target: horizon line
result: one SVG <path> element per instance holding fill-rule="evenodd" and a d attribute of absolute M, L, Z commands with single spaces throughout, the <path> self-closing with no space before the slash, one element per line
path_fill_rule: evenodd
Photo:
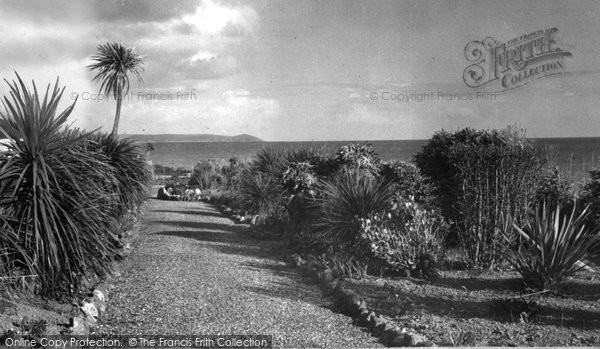
<path fill-rule="evenodd" d="M 373 142 L 398 141 L 426 141 L 432 138 L 420 138 L 398 139 L 347 139 L 335 140 L 336 139 L 321 140 L 269 140 L 247 134 L 233 135 L 234 136 L 214 134 L 182 134 L 178 133 L 170 134 L 135 134 L 122 134 L 119 136 L 166 136 L 170 135 L 177 136 L 184 136 L 207 135 L 229 137 L 231 138 L 242 135 L 247 135 L 262 140 L 260 141 L 254 141 L 238 142 L 241 143 L 248 143 L 277 142 L 282 143 L 305 142 L 366 142 L 364 143 Z M 554 136 L 538 137 L 526 137 L 524 138 L 533 140 L 538 139 L 591 139 L 600 138 L 600 134 L 599 136 L 562 136 L 558 137 Z M 212 142 L 217 143 L 220 141 L 203 141 L 198 143 Z M 185 143 L 191 141 L 183 141 L 179 143 Z M 192 140 L 191 143 L 195 143 Z M 174 141 L 173 143 L 178 141 Z"/>

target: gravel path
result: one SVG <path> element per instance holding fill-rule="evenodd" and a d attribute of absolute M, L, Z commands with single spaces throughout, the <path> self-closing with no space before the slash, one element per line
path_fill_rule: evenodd
<path fill-rule="evenodd" d="M 122 275 L 117 281 L 111 296 L 109 307 L 97 331 L 101 334 L 140 335 L 161 335 L 172 334 L 195 335 L 228 334 L 273 334 L 275 347 L 380 347 L 375 338 L 352 324 L 350 318 L 330 310 L 333 301 L 323 296 L 318 288 L 294 269 L 287 267 L 277 256 L 277 248 L 274 242 L 259 241 L 243 235 L 244 226 L 235 224 L 207 203 L 158 201 L 150 198 L 139 237 L 132 253 L 122 267 Z"/>

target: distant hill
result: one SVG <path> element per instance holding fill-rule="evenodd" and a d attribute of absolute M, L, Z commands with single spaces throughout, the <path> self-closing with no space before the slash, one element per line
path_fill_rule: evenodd
<path fill-rule="evenodd" d="M 209 134 L 157 134 L 153 135 L 135 134 L 130 134 L 125 136 L 127 136 L 132 138 L 141 143 L 158 143 L 181 142 L 263 142 L 263 140 L 259 138 L 246 134 L 242 134 L 234 136 L 230 136 Z"/>

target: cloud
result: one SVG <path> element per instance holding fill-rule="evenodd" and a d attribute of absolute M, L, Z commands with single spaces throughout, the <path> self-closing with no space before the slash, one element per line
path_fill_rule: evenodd
<path fill-rule="evenodd" d="M 280 113 L 280 108 L 279 103 L 275 100 L 251 95 L 249 91 L 243 90 L 230 90 L 224 92 L 211 109 L 220 119 L 224 123 L 220 127 L 239 130 L 240 133 L 249 129 L 257 132 L 264 133 L 263 129 L 269 126 L 269 121 L 277 117 Z"/>
<path fill-rule="evenodd" d="M 348 112 L 347 119 L 348 122 L 360 124 L 379 125 L 388 123 L 388 119 L 384 117 L 382 112 L 377 110 L 365 104 L 358 103 L 354 103 Z"/>
<path fill-rule="evenodd" d="M 253 95 L 248 90 L 226 90 L 221 92 L 213 91 L 202 93 L 191 91 L 190 95 L 177 97 L 174 92 L 165 91 L 164 95 L 171 93 L 172 98 L 139 98 L 135 95 L 123 105 L 121 128 L 130 133 L 182 133 L 199 132 L 233 135 L 243 133 L 247 133 L 267 138 L 271 137 L 272 123 L 277 120 L 281 112 L 279 102 L 275 100 Z M 108 123 L 112 122 L 112 114 L 108 113 L 104 121 Z"/>
<path fill-rule="evenodd" d="M 94 14 L 97 19 L 108 22 L 161 22 L 180 17 L 194 10 L 198 5 L 198 0 L 167 0 L 159 1 L 137 0 L 109 0 L 99 1 L 87 0 L 94 9 Z"/>
<path fill-rule="evenodd" d="M 185 15 L 181 18 L 183 22 L 203 33 L 213 34 L 220 33 L 227 29 L 231 32 L 231 27 L 241 30 L 251 31 L 255 25 L 258 17 L 256 13 L 252 8 L 244 6 L 228 7 L 218 4 L 211 0 L 206 0 L 197 7 L 193 13 Z"/>
<path fill-rule="evenodd" d="M 258 15 L 252 8 L 245 6 L 225 6 L 209 0 L 198 3 L 196 8 L 189 13 L 154 25 L 149 35 L 140 35 L 134 43 L 147 58 L 146 81 L 148 85 L 154 87 L 158 86 L 193 85 L 196 81 L 207 80 L 216 80 L 228 77 L 235 73 L 238 68 L 238 57 L 241 48 L 250 45 L 246 37 L 252 33 L 258 22 Z M 148 24 L 132 24 L 133 27 Z"/>

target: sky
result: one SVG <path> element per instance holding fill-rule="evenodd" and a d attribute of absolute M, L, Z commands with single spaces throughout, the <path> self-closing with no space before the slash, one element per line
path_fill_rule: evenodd
<path fill-rule="evenodd" d="M 600 137 L 600 1 L 558 1 L 541 0 L 495 1 L 271 0 L 243 1 L 199 0 L 155 1 L 141 0 L 67 1 L 0 0 L 0 72 L 2 79 L 13 80 L 16 72 L 26 81 L 35 80 L 37 87 L 58 81 L 65 89 L 62 108 L 78 99 L 70 119 L 74 127 L 111 131 L 116 102 L 98 94 L 99 85 L 87 67 L 99 44 L 117 42 L 133 48 L 144 60 L 143 83 L 133 79 L 123 105 L 119 130 L 125 134 L 204 133 L 231 135 L 246 133 L 271 141 L 425 139 L 440 129 L 495 128 L 516 125 L 534 137 Z M 472 41 L 493 37 L 501 43 L 527 33 L 557 27 L 556 45 L 573 55 L 564 59 L 564 73 L 534 81 L 517 89 L 467 100 L 442 98 L 449 94 L 473 94 L 495 90 L 469 87 L 463 81 L 463 72 L 469 64 L 465 57 L 465 46 Z M 418 95 L 428 94 L 436 97 L 418 101 Z M 5 96 L 8 87 L 3 83 L 0 94 Z"/>

